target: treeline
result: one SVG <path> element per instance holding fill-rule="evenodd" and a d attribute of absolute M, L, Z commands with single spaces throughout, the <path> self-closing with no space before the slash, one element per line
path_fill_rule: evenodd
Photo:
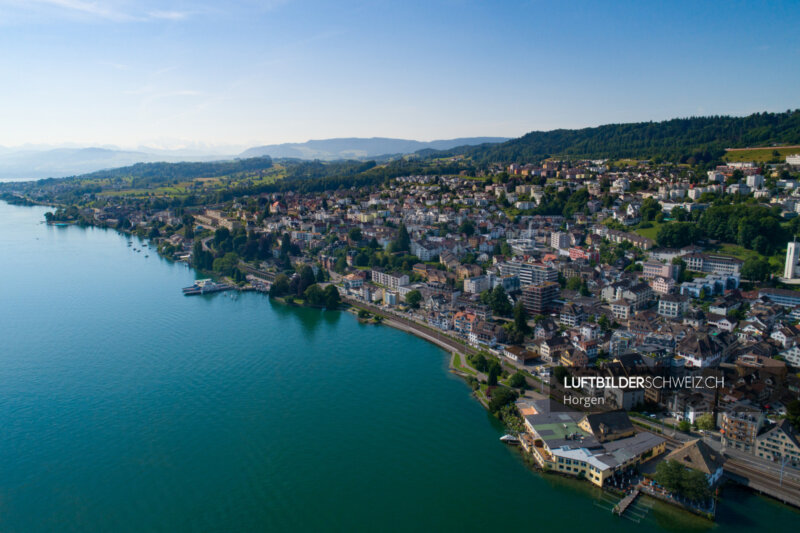
<path fill-rule="evenodd" d="M 427 162 L 416 159 L 397 159 L 379 167 L 374 161 L 360 162 L 339 162 L 327 163 L 313 162 L 325 169 L 325 176 L 310 176 L 304 171 L 299 172 L 291 169 L 287 169 L 287 178 L 263 187 L 257 192 L 282 192 L 293 191 L 301 193 L 309 193 L 355 187 L 360 188 L 377 186 L 390 179 L 403 176 L 425 174 L 457 174 L 463 170 L 471 171 L 472 165 L 457 162 L 441 163 L 435 163 Z"/>
<path fill-rule="evenodd" d="M 461 148 L 435 153 L 437 158 L 446 155 L 465 154 L 480 164 L 503 162 L 529 163 L 556 156 L 566 156 L 586 158 L 630 158 L 653 159 L 692 164 L 708 163 L 721 158 L 726 147 L 767 146 L 778 143 L 791 144 L 800 142 L 800 110 L 790 110 L 782 113 L 758 113 L 743 117 L 717 116 L 683 118 L 664 121 L 606 125 L 590 128 L 530 132 L 522 137 L 503 143 Z"/>

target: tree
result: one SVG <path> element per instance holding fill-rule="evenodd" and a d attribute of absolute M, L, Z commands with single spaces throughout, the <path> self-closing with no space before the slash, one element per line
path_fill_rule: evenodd
<path fill-rule="evenodd" d="M 339 307 L 341 300 L 339 292 L 334 285 L 328 285 L 324 290 L 324 303 L 326 308 L 331 310 L 336 309 Z"/>
<path fill-rule="evenodd" d="M 349 230 L 348 235 L 349 239 L 355 243 L 359 243 L 362 239 L 362 233 L 360 229 L 361 228 L 354 227 Z"/>
<path fill-rule="evenodd" d="M 224 242 L 230 238 L 230 231 L 226 228 L 223 227 L 216 230 L 214 236 L 213 241 L 215 249 L 221 249 Z"/>
<path fill-rule="evenodd" d="M 213 270 L 227 276 L 233 275 L 239 261 L 238 255 L 234 252 L 228 252 L 221 258 L 214 259 L 213 264 Z"/>
<path fill-rule="evenodd" d="M 510 386 L 517 388 L 525 388 L 527 384 L 525 376 L 521 371 L 518 371 L 513 374 L 509 380 Z"/>
<path fill-rule="evenodd" d="M 682 480 L 680 492 L 685 496 L 692 500 L 699 501 L 703 501 L 709 498 L 711 494 L 706 476 L 704 473 L 698 470 L 691 469 L 684 472 Z"/>
<path fill-rule="evenodd" d="M 681 484 L 683 476 L 684 467 L 676 461 L 672 460 L 660 462 L 656 467 L 655 480 L 666 489 L 671 492 L 679 492 L 681 488 Z"/>
<path fill-rule="evenodd" d="M 392 243 L 392 252 L 404 251 L 410 251 L 410 236 L 403 222 L 401 222 L 399 226 L 397 235 L 395 239 Z"/>
<path fill-rule="evenodd" d="M 561 383 L 565 383 L 566 378 L 569 374 L 568 370 L 563 366 L 560 365 L 555 367 L 553 371 L 553 375 L 557 381 L 557 382 Z"/>
<path fill-rule="evenodd" d="M 489 409 L 492 414 L 496 413 L 502 409 L 503 407 L 512 403 L 518 398 L 517 392 L 512 389 L 506 388 L 495 388 L 491 394 L 491 398 L 489 402 Z"/>
<path fill-rule="evenodd" d="M 658 214 L 662 212 L 662 207 L 660 203 L 656 200 L 652 198 L 645 198 L 643 201 L 639 211 L 643 221 L 651 221 L 655 219 Z"/>
<path fill-rule="evenodd" d="M 499 376 L 501 372 L 501 368 L 499 364 L 493 359 L 489 361 L 487 373 L 487 383 L 489 386 L 493 386 L 497 385 L 497 381 Z"/>
<path fill-rule="evenodd" d="M 301 269 L 299 273 L 299 281 L 297 289 L 297 296 L 304 294 L 305 290 L 316 282 L 316 276 L 315 276 L 312 268 L 308 265 L 304 265 Z"/>
<path fill-rule="evenodd" d="M 289 278 L 284 274 L 278 274 L 275 279 L 270 288 L 270 296 L 276 297 L 280 297 L 288 294 L 289 290 Z"/>
<path fill-rule="evenodd" d="M 517 302 L 514 308 L 513 315 L 514 313 L 514 329 L 518 332 L 524 335 L 528 333 L 530 328 L 527 323 L 528 316 L 526 311 L 523 305 L 521 300 Z"/>
<path fill-rule="evenodd" d="M 469 355 L 467 359 L 470 365 L 478 371 L 483 373 L 488 367 L 488 362 L 486 358 L 483 354 L 479 353 L 478 354 L 470 356 Z"/>
<path fill-rule="evenodd" d="M 787 405 L 787 419 L 793 424 L 796 429 L 800 429 L 800 400 L 795 400 L 790 401 Z"/>
<path fill-rule="evenodd" d="M 303 294 L 308 304 L 314 306 L 319 306 L 324 305 L 324 297 L 323 290 L 317 284 L 313 284 L 306 288 Z"/>
<path fill-rule="evenodd" d="M 680 421 L 678 425 L 678 429 L 683 432 L 688 433 L 691 429 L 691 425 L 689 421 L 684 419 Z"/>
<path fill-rule="evenodd" d="M 196 241 L 193 246 L 192 253 L 192 265 L 199 270 L 212 270 L 214 258 L 210 251 L 204 250 L 200 241 Z"/>
<path fill-rule="evenodd" d="M 693 243 L 699 239 L 701 235 L 701 231 L 696 224 L 688 222 L 673 222 L 673 223 L 662 225 L 659 229 L 656 240 L 660 246 L 674 248 L 680 248 Z"/>
<path fill-rule="evenodd" d="M 713 430 L 715 426 L 713 416 L 711 413 L 705 413 L 697 418 L 696 423 L 698 429 L 707 430 Z"/>
<path fill-rule="evenodd" d="M 468 237 L 473 235 L 475 232 L 475 226 L 473 222 L 469 218 L 465 218 L 461 223 L 458 228 L 458 232 L 467 235 Z"/>
<path fill-rule="evenodd" d="M 580 290 L 583 280 L 579 277 L 572 277 L 567 280 L 565 288 L 572 291 L 576 291 Z"/>
<path fill-rule="evenodd" d="M 512 312 L 512 307 L 505 290 L 502 285 L 497 285 L 492 291 L 489 305 L 495 315 L 502 316 L 507 316 Z"/>
<path fill-rule="evenodd" d="M 758 257 L 748 257 L 743 263 L 741 271 L 742 278 L 752 281 L 764 281 L 770 276 L 771 267 L 767 259 L 760 256 Z"/>
<path fill-rule="evenodd" d="M 405 300 L 408 305 L 414 309 L 419 308 L 422 299 L 422 295 L 419 290 L 413 290 L 406 294 Z"/>

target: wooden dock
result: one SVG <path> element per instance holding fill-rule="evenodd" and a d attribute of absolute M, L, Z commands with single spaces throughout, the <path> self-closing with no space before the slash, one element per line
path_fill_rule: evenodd
<path fill-rule="evenodd" d="M 613 513 L 622 516 L 625 512 L 636 500 L 640 493 L 639 488 L 636 488 L 629 494 L 624 497 L 613 509 Z"/>

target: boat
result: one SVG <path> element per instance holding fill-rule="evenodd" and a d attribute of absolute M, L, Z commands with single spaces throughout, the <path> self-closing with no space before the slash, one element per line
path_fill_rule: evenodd
<path fill-rule="evenodd" d="M 203 279 L 201 280 L 196 280 L 194 284 L 191 286 L 183 288 L 182 290 L 185 295 L 206 294 L 217 292 L 225 291 L 233 289 L 233 286 L 223 283 L 217 283 L 210 279 Z"/>
<path fill-rule="evenodd" d="M 510 434 L 506 434 L 501 437 L 500 438 L 501 441 L 507 444 L 518 444 L 520 441 L 518 437 L 518 436 Z"/>

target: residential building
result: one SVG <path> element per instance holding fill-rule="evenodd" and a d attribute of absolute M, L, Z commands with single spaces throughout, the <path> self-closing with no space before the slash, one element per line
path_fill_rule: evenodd
<path fill-rule="evenodd" d="M 676 284 L 675 280 L 670 278 L 656 277 L 649 283 L 654 292 L 661 294 L 668 294 L 673 292 L 675 288 Z"/>
<path fill-rule="evenodd" d="M 409 284 L 409 277 L 405 274 L 398 275 L 386 273 L 380 270 L 371 270 L 371 279 L 374 283 L 396 290 L 401 286 Z"/>
<path fill-rule="evenodd" d="M 699 439 L 695 439 L 687 442 L 666 456 L 664 461 L 676 461 L 688 469 L 702 472 L 706 477 L 709 487 L 713 487 L 718 484 L 723 474 L 723 467 L 725 460 L 721 454 Z"/>
<path fill-rule="evenodd" d="M 464 280 L 464 292 L 466 293 L 479 294 L 489 289 L 489 279 L 485 276 L 481 275 L 476 277 L 468 278 Z"/>
<path fill-rule="evenodd" d="M 562 232 L 551 232 L 550 245 L 551 247 L 559 250 L 561 249 L 565 249 L 569 247 L 569 234 Z"/>
<path fill-rule="evenodd" d="M 735 404 L 722 413 L 720 425 L 723 445 L 729 447 L 743 451 L 752 452 L 756 446 L 756 438 L 764 423 L 764 414 L 759 408 L 741 404 Z"/>
<path fill-rule="evenodd" d="M 642 265 L 643 267 L 642 276 L 647 279 L 653 279 L 658 277 L 670 279 L 676 279 L 678 267 L 676 265 L 663 263 L 656 261 L 645 261 Z"/>
<path fill-rule="evenodd" d="M 630 319 L 632 306 L 627 300 L 621 299 L 610 304 L 611 310 L 613 315 L 615 319 L 620 320 L 626 320 Z"/>
<path fill-rule="evenodd" d="M 543 314 L 551 310 L 560 292 L 560 285 L 556 282 L 548 281 L 523 287 L 522 292 L 522 297 L 523 305 L 528 313 L 532 316 Z"/>
<path fill-rule="evenodd" d="M 794 429 L 788 419 L 783 418 L 775 426 L 756 437 L 756 446 L 755 455 L 762 458 L 776 462 L 780 462 L 786 459 L 789 465 L 793 467 L 800 467 L 800 443 L 797 432 Z"/>
<path fill-rule="evenodd" d="M 659 300 L 658 307 L 658 314 L 667 318 L 679 318 L 689 309 L 689 299 L 685 296 L 679 295 L 663 294 Z"/>
<path fill-rule="evenodd" d="M 537 358 L 536 354 L 527 350 L 523 347 L 519 346 L 508 346 L 503 350 L 503 355 L 515 362 L 520 364 L 524 364 L 529 361 L 533 360 Z"/>

